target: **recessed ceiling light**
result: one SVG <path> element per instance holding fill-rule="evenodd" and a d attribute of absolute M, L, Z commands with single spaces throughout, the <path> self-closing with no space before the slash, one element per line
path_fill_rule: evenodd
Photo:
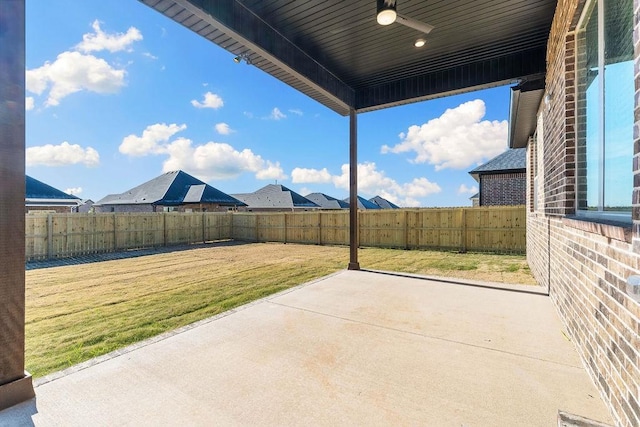
<path fill-rule="evenodd" d="M 426 44 L 426 40 L 422 38 L 418 38 L 414 43 L 414 46 L 420 48 L 418 47 L 422 47 Z"/>

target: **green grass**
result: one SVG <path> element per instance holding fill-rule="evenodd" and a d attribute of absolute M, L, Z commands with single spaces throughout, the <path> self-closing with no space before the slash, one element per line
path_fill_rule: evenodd
<path fill-rule="evenodd" d="M 233 246 L 212 246 L 183 251 L 105 262 L 26 271 L 26 366 L 34 377 L 39 377 L 159 334 L 214 315 L 274 293 L 345 268 L 348 262 L 349 250 L 344 247 L 280 244 L 249 244 Z M 534 284 L 524 256 L 515 256 L 379 249 L 360 249 L 359 255 L 362 268 L 514 283 Z"/>

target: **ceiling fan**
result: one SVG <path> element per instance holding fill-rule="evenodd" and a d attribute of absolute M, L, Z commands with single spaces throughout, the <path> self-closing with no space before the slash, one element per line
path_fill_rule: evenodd
<path fill-rule="evenodd" d="M 434 28 L 433 26 L 414 19 L 400 14 L 396 11 L 397 1 L 395 0 L 377 0 L 377 22 L 381 25 L 389 25 L 395 22 L 417 30 L 427 34 L 431 32 Z"/>

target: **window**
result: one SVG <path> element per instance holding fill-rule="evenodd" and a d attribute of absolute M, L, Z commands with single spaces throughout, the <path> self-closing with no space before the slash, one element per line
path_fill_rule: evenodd
<path fill-rule="evenodd" d="M 593 0 L 587 4 L 579 24 L 577 36 L 577 200 L 578 214 L 615 219 L 630 219 L 633 183 L 632 172 L 634 107 L 633 34 L 633 0 Z"/>

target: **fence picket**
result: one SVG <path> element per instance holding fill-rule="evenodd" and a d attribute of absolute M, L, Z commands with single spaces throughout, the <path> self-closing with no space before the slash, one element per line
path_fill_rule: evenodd
<path fill-rule="evenodd" d="M 245 241 L 340 245 L 348 245 L 349 216 L 347 211 L 312 211 L 283 213 L 255 212 L 160 213 L 58 214 L 27 214 L 25 235 L 27 260 L 65 257 L 130 249 L 195 243 L 227 239 Z M 405 209 L 359 212 L 359 233 L 361 246 L 413 249 L 440 249 L 462 251 L 483 251 L 521 253 L 526 252 L 526 213 L 524 205 L 497 207 Z"/>

